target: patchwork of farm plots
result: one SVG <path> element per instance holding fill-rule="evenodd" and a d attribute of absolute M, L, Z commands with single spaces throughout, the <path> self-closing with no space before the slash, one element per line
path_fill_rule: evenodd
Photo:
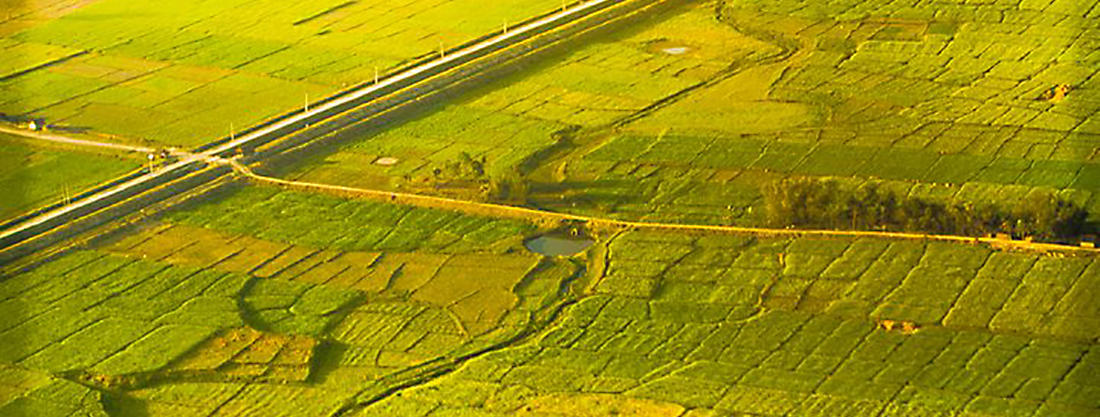
<path fill-rule="evenodd" d="M 1087 209 L 1094 221 L 1100 217 L 1100 163 L 1028 159 L 951 153 L 899 147 L 885 148 L 834 143 L 787 141 L 784 135 L 726 137 L 622 134 L 568 164 L 569 179 L 577 183 L 569 187 L 549 186 L 545 195 L 535 195 L 536 204 L 594 214 L 609 213 L 612 217 L 719 224 L 761 224 L 763 209 L 759 186 L 791 176 L 835 176 L 845 182 L 860 184 L 870 178 L 887 180 L 886 184 L 902 195 L 973 202 L 993 202 L 1008 206 L 1032 192 L 1054 191 Z M 582 204 L 580 210 L 563 203 Z"/>
<path fill-rule="evenodd" d="M 556 210 L 623 218 L 718 224 L 760 224 L 763 218 L 759 186 L 789 176 L 836 176 L 857 183 L 871 177 L 895 181 L 899 190 L 983 201 L 1015 201 L 1037 188 L 1060 190 L 1100 220 L 1100 132 L 1094 127 L 1100 108 L 1094 93 L 1100 56 L 1095 53 L 1096 18 L 1076 9 L 1003 6 L 997 3 L 938 6 L 870 6 L 881 2 L 801 8 L 778 2 L 741 1 L 681 7 L 484 88 L 456 104 L 362 140 L 325 157 L 310 161 L 290 176 L 298 179 L 373 188 L 412 186 L 464 152 L 476 159 L 484 156 L 490 171 L 531 170 L 531 204 Z M 1041 98 L 1061 83 L 1072 87 L 1063 97 Z M 371 164 L 382 157 L 398 158 L 395 165 Z"/>
<path fill-rule="evenodd" d="M 838 176 L 857 182 L 869 177 L 910 182 L 899 187 L 921 190 L 936 186 L 944 196 L 982 189 L 974 201 L 1017 200 L 1038 186 L 1064 190 L 1089 210 L 1093 220 L 1100 218 L 1100 200 L 1093 195 L 1100 186 L 1100 115 L 1095 93 L 1100 57 L 1095 51 L 1098 20 L 1087 3 L 1057 2 L 1057 6 L 981 4 L 942 6 L 907 6 L 870 2 L 791 7 L 787 2 L 729 2 L 723 18 L 768 34 L 782 44 L 799 45 L 793 57 L 781 65 L 754 66 L 629 123 L 600 148 L 567 161 L 566 178 L 623 186 L 590 199 L 604 203 L 596 211 L 624 211 L 624 217 L 645 215 L 666 220 L 724 222 L 723 217 L 743 215 L 760 196 L 752 191 L 728 193 L 723 190 L 750 190 L 752 185 L 791 175 Z M 808 124 L 779 123 L 792 105 L 808 106 L 819 118 Z M 1065 96 L 1047 97 L 1058 84 L 1072 86 Z M 757 222 L 751 215 L 742 217 L 741 223 Z M 716 215 L 726 205 L 730 215 Z"/>
<path fill-rule="evenodd" d="M 606 275 L 592 283 L 593 290 L 536 340 L 476 358 L 452 374 L 365 408 L 359 415 L 441 415 L 469 413 L 479 415 L 755 415 L 760 416 L 1095 415 L 1098 405 L 1096 367 L 1099 363 L 1091 330 L 1057 339 L 1037 334 L 1050 331 L 1041 321 L 1050 307 L 1034 308 L 1037 293 L 1074 281 L 1076 295 L 1056 291 L 1040 304 L 1048 306 L 1084 303 L 1099 277 L 1095 259 L 1057 260 L 1029 255 L 998 253 L 966 246 L 875 241 L 759 240 L 719 237 L 689 238 L 631 232 L 611 240 Z M 1020 321 L 1016 332 L 985 331 L 1001 320 Z M 867 315 L 899 320 L 896 327 L 875 326 Z M 1052 277 L 1057 286 L 1036 283 L 1038 276 Z M 912 319 L 916 327 L 899 328 Z"/>
<path fill-rule="evenodd" d="M 0 188 L 3 197 L 0 201 L 0 221 L 11 219 L 34 208 L 61 201 L 66 196 L 73 196 L 91 186 L 111 179 L 139 167 L 141 161 L 136 159 L 32 145 L 12 136 L 0 134 Z"/>
<path fill-rule="evenodd" d="M 582 266 L 563 260 L 542 259 L 517 249 L 522 236 L 534 229 L 529 225 L 442 212 L 351 201 L 266 189 L 243 189 L 214 204 L 176 214 L 94 249 L 73 252 L 32 271 L 1 280 L 4 340 L 15 341 L 0 348 L 0 361 L 30 372 L 47 372 L 103 389 L 133 391 L 118 402 L 111 415 L 129 415 L 145 408 L 156 414 L 209 415 L 214 409 L 226 416 L 262 412 L 280 415 L 330 412 L 342 402 L 392 373 L 479 350 L 528 331 L 544 310 L 560 302 L 560 289 Z M 234 220 L 243 216 L 266 220 L 243 229 Z M 188 403 L 172 397 L 201 391 L 204 398 Z M 324 231 L 329 240 L 321 241 L 305 232 Z"/>
<path fill-rule="evenodd" d="M 99 0 L 60 17 L 17 31 L 0 40 L 0 55 L 13 58 L 0 63 L 0 114 L 44 117 L 51 123 L 87 127 L 100 131 L 169 146 L 194 146 L 228 134 L 232 127 L 240 129 L 325 96 L 341 88 L 366 81 L 402 63 L 469 40 L 560 6 L 559 2 L 543 0 L 489 2 L 412 0 L 399 2 L 326 0 L 295 4 L 280 1 L 138 2 L 127 0 Z M 56 5 L 35 2 L 24 7 L 50 9 Z M 0 26 L 21 24 L 15 20 Z"/>
<path fill-rule="evenodd" d="M 741 34 L 712 19 L 710 9 L 699 6 L 683 11 L 663 12 L 639 24 L 639 28 L 626 28 L 603 39 L 586 40 L 584 44 L 539 61 L 529 68 L 468 93 L 456 103 L 446 105 L 423 116 L 347 146 L 318 160 L 310 161 L 294 173 L 294 177 L 308 180 L 385 188 L 395 187 L 404 176 L 423 177 L 440 165 L 455 160 L 463 151 L 475 159 L 485 157 L 489 172 L 508 172 L 538 152 L 552 146 L 564 132 L 579 127 L 598 128 L 635 113 L 688 88 L 698 85 L 726 71 L 730 61 L 774 53 L 772 46 Z M 397 158 L 397 163 L 391 166 L 371 165 L 379 157 Z"/>
<path fill-rule="evenodd" d="M 0 336 L 17 342 L 0 346 L 0 358 L 13 376 L 0 410 L 46 409 L 40 415 L 65 415 L 77 409 L 117 416 L 158 415 L 328 415 L 343 409 L 354 415 L 605 415 L 635 411 L 669 416 L 744 413 L 767 416 L 802 415 L 1094 415 L 1100 408 L 1098 365 L 1100 262 L 1096 257 L 1003 252 L 981 246 L 880 239 L 787 239 L 624 231 L 605 235 L 582 259 L 541 258 L 522 249 L 521 240 L 538 231 L 532 224 L 259 187 L 229 189 L 211 202 L 175 211 L 97 246 L 80 250 L 0 282 Z"/>
<path fill-rule="evenodd" d="M 0 377 L 0 414 L 55 416 L 514 416 L 654 415 L 659 416 L 1100 416 L 1100 258 L 1092 254 L 1012 252 L 968 244 L 869 238 L 768 238 L 726 234 L 590 229 L 598 242 L 578 257 L 542 257 L 526 251 L 522 242 L 550 225 L 238 184 L 29 269 L 0 278 L 0 341 Z M 705 223 L 761 224 L 760 186 L 790 176 L 835 176 L 854 183 L 877 177 L 897 193 L 965 201 L 1013 202 L 1035 190 L 1052 190 L 1100 215 L 1100 136 L 1095 95 L 1099 9 L 1073 1 L 952 3 L 737 1 L 683 4 L 469 92 L 456 102 L 295 167 L 292 178 L 371 188 L 447 192 L 431 186 L 435 169 L 461 158 L 485 159 L 487 175 L 518 173 L 531 183 L 528 203 L 547 208 L 620 218 Z M 0 63 L 0 112 L 43 114 L 51 120 L 177 145 L 201 143 L 301 102 L 436 48 L 440 38 L 456 44 L 557 3 L 477 4 L 482 14 L 465 16 L 471 2 L 315 2 L 292 7 L 267 1 L 140 5 L 120 0 L 101 0 L 66 16 L 8 36 L 1 46 L 25 51 L 23 61 Z M 46 152 L 13 144 L 14 157 L 43 162 L 43 191 L 78 176 Z M 1037 99 L 1056 84 L 1072 85 L 1068 95 Z M 20 72 L 71 55 L 42 69 Z"/>

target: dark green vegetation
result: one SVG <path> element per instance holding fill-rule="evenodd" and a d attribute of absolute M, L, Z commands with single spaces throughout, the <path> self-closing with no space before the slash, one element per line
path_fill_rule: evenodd
<path fill-rule="evenodd" d="M 1073 202 L 1065 199 L 1052 190 L 1035 189 L 1025 197 L 1011 206 L 999 206 L 989 202 L 948 200 L 938 201 L 926 197 L 905 195 L 886 188 L 889 183 L 873 180 L 867 181 L 856 187 L 848 183 L 829 178 L 787 178 L 764 187 L 765 204 L 772 224 L 778 227 L 792 226 L 811 228 L 860 229 L 923 232 L 968 236 L 981 236 L 997 233 L 1007 233 L 1047 240 L 1058 239 L 1074 242 L 1088 231 L 1085 221 L 1087 212 Z"/>

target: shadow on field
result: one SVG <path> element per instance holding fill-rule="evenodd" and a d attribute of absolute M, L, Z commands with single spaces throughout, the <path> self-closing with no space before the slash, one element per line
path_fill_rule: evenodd
<path fill-rule="evenodd" d="M 92 130 L 92 128 L 88 126 L 67 126 L 49 125 L 49 129 L 56 132 L 79 134 L 86 133 Z"/>
<path fill-rule="evenodd" d="M 531 184 L 529 201 L 538 207 L 586 207 L 609 206 L 627 204 L 644 204 L 650 201 L 638 187 L 635 182 L 618 179 L 614 180 L 572 181 L 557 183 L 535 183 Z"/>

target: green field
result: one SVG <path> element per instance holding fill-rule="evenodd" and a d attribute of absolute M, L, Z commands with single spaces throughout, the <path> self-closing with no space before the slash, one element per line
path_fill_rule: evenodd
<path fill-rule="evenodd" d="M 160 396 L 199 388 L 203 396 L 228 389 L 227 397 L 197 398 L 184 408 L 204 416 L 231 397 L 247 409 L 303 413 L 310 407 L 326 412 L 372 383 L 385 388 L 387 375 L 454 357 L 530 332 L 544 310 L 561 301 L 557 288 L 581 267 L 565 260 L 541 259 L 517 248 L 524 235 L 535 231 L 533 226 L 520 223 L 261 188 L 244 188 L 195 209 L 179 211 L 92 250 L 76 251 L 35 270 L 0 280 L 4 317 L 0 331 L 7 343 L 0 352 L 0 361 L 17 367 L 59 374 L 85 384 L 115 392 L 107 401 L 110 415 L 142 415 L 138 409 L 172 409 Z M 244 216 L 263 220 L 244 228 L 225 220 Z M 347 210 L 348 216 L 332 217 L 331 210 Z M 311 233 L 293 220 L 310 224 Z"/>
<path fill-rule="evenodd" d="M 1053 259 L 963 246 L 870 240 L 758 240 L 742 238 L 694 238 L 632 233 L 615 238 L 609 243 L 610 262 L 603 277 L 592 277 L 590 291 L 537 339 L 475 359 L 451 375 L 364 408 L 358 415 L 616 415 L 758 415 L 762 416 L 1095 415 L 1098 406 L 1094 325 L 1067 319 L 1067 334 L 1043 323 L 1052 305 L 1084 313 L 1088 298 L 1075 298 L 1100 277 L 1095 259 Z M 1028 288 L 1054 284 L 1062 291 L 1040 302 Z M 915 322 L 914 331 L 877 327 L 875 319 Z M 996 286 L 1001 295 L 988 294 Z"/>
<path fill-rule="evenodd" d="M 462 151 L 475 158 L 486 157 L 488 172 L 495 173 L 513 170 L 533 155 L 554 145 L 564 133 L 581 128 L 596 129 L 633 114 L 681 90 L 696 85 L 725 71 L 729 60 L 769 51 L 769 46 L 709 20 L 705 10 L 692 10 L 685 13 L 661 13 L 660 18 L 569 49 L 506 78 L 492 81 L 450 104 L 394 128 L 352 143 L 337 151 L 303 164 L 291 176 L 313 181 L 381 188 L 421 188 L 420 181 L 435 168 L 455 159 Z M 371 165 L 379 157 L 398 158 L 394 166 Z M 686 53 L 672 54 L 677 48 L 684 48 Z"/>
<path fill-rule="evenodd" d="M 297 5 L 271 0 L 258 2 L 240 0 L 198 3 L 187 1 L 143 3 L 126 0 L 103 0 L 80 6 L 70 13 L 25 27 L 23 22 L 0 23 L 0 33 L 13 32 L 0 39 L 0 54 L 18 58 L 0 63 L 0 113 L 47 118 L 50 123 L 84 127 L 160 145 L 192 147 L 229 134 L 230 128 L 241 129 L 358 83 L 365 82 L 401 64 L 438 51 L 440 45 L 450 48 L 503 26 L 557 8 L 558 2 L 542 0 L 484 4 L 467 1 L 414 1 L 397 4 L 381 1 L 354 1 L 330 0 Z M 51 14 L 48 5 L 28 4 L 8 14 Z M 480 13 L 466 13 L 475 4 Z"/>
<path fill-rule="evenodd" d="M 400 188 L 432 193 L 461 193 L 428 185 L 429 172 L 464 153 L 485 158 L 490 171 L 520 170 L 531 184 L 530 204 L 550 209 L 618 218 L 697 223 L 752 225 L 762 223 L 760 185 L 790 176 L 835 176 L 856 184 L 872 178 L 896 181 L 898 189 L 1010 204 L 1038 188 L 1059 190 L 1089 209 L 1092 222 L 1100 220 L 1100 132 L 1094 127 L 1098 106 L 1091 96 L 1099 60 L 1077 33 L 1095 29 L 1095 18 L 1067 17 L 1086 10 L 1031 7 L 1007 12 L 1014 20 L 999 22 L 1002 5 L 961 5 L 939 13 L 930 7 L 893 5 L 847 13 L 840 4 L 787 13 L 780 3 L 742 1 L 681 6 L 630 28 L 600 38 L 485 87 L 454 104 L 305 163 L 291 173 L 292 178 L 373 188 Z M 1061 101 L 1040 100 L 1044 91 L 1061 83 L 1074 88 Z M 398 158 L 395 166 L 371 164 L 380 157 Z M 1058 31 L 1042 32 L 1045 21 L 1058 21 Z"/>
<path fill-rule="evenodd" d="M 526 412 L 573 416 L 634 412 L 655 415 L 754 413 L 758 415 L 1094 415 L 1100 407 L 1094 343 L 1100 336 L 1095 297 L 1100 288 L 1100 264 L 1095 256 L 1057 256 L 997 251 L 982 246 L 879 239 L 765 239 L 740 236 L 629 232 L 606 235 L 585 257 L 587 263 L 533 256 L 517 245 L 533 225 L 260 187 L 237 189 L 202 205 L 178 211 L 91 250 L 77 251 L 29 272 L 0 281 L 5 317 L 0 335 L 22 343 L 5 345 L 0 357 L 14 367 L 66 376 L 104 391 L 106 413 L 113 416 L 163 415 L 330 414 L 347 406 L 356 415 L 509 415 Z M 374 396 L 408 379 L 424 382 L 378 402 Z M 36 391 L 25 389 L 13 398 L 23 401 Z M 416 240 L 397 237 L 420 230 Z"/>
<path fill-rule="evenodd" d="M 599 220 L 580 228 L 596 242 L 574 257 L 546 257 L 525 249 L 525 239 L 565 226 L 549 221 L 522 221 L 238 182 L 0 279 L 0 415 L 145 417 L 150 416 L 407 416 L 1062 417 L 1100 416 L 1100 256 L 1088 251 L 1000 248 L 977 241 L 749 234 L 613 226 Z M 767 225 L 762 188 L 789 177 L 829 179 L 852 189 L 869 182 L 899 198 L 1012 208 L 1029 196 L 1054 196 L 1087 208 L 1093 224 L 1100 219 L 1100 104 L 1093 93 L 1100 78 L 1100 6 L 1073 0 L 939 2 L 732 0 L 682 3 L 580 41 L 412 118 L 274 171 L 296 180 L 483 200 L 497 198 L 484 190 L 502 177 L 527 182 L 527 193 L 507 203 L 613 219 L 702 224 Z M 0 113 L 33 111 L 54 120 L 167 144 L 195 144 L 300 104 L 304 96 L 323 94 L 435 49 L 439 37 L 457 43 L 560 4 L 553 2 L 323 2 L 293 6 L 271 0 L 139 5 L 127 0 L 102 0 L 58 17 L 0 25 L 15 60 L 0 65 L 8 74 L 89 48 L 93 52 L 1 82 Z M 11 169 L 9 184 L 40 170 L 43 191 L 71 179 L 107 172 L 107 160 L 69 166 L 75 156 L 14 143 L 3 147 L 35 169 Z M 1042 98 L 1059 83 L 1072 86 L 1064 97 Z"/>
<path fill-rule="evenodd" d="M 0 220 L 8 220 L 41 206 L 62 201 L 66 195 L 70 198 L 95 185 L 139 168 L 141 161 L 135 158 L 85 152 L 69 149 L 34 145 L 11 136 L 0 133 L 0 191 L 4 196 L 0 201 Z"/>

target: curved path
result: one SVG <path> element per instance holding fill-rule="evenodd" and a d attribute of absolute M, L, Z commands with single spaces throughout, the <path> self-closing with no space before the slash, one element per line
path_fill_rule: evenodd
<path fill-rule="evenodd" d="M 216 140 L 150 172 L 113 184 L 68 204 L 51 208 L 0 231 L 0 264 L 34 253 L 52 244 L 55 240 L 80 231 L 65 227 L 114 207 L 116 213 L 132 212 L 170 194 L 179 194 L 220 177 L 223 172 L 208 171 L 210 158 L 230 157 L 242 150 L 249 151 L 288 135 L 300 133 L 314 125 L 338 118 L 354 109 L 375 104 L 375 113 L 418 100 L 435 90 L 432 80 L 469 76 L 469 67 L 462 70 L 465 65 L 476 67 L 478 60 L 515 46 L 515 53 L 532 53 L 537 46 L 523 43 L 556 30 L 568 30 L 570 24 L 589 18 L 614 7 L 656 3 L 661 1 L 625 0 L 588 0 L 569 4 L 563 3 L 561 8 L 512 28 L 506 28 L 449 51 L 440 51 L 439 56 L 412 65 L 373 83 L 361 85 L 321 101 L 305 110 L 291 112 L 254 127 L 237 136 Z M 97 146 L 102 146 L 42 135 L 38 139 Z M 85 222 L 87 228 L 104 220 L 97 218 Z M 47 234 L 57 238 L 44 238 Z"/>
<path fill-rule="evenodd" d="M 972 244 L 987 244 L 996 248 L 1045 251 L 1062 251 L 1084 253 L 1100 253 L 1100 248 L 1088 248 L 1076 246 L 1015 240 L 948 235 L 937 235 L 900 232 L 793 229 L 651 222 L 630 221 L 554 212 L 500 204 L 486 203 L 419 194 L 375 190 L 281 179 L 257 174 L 235 160 L 219 159 L 210 161 L 229 165 L 238 173 L 255 182 L 273 184 L 289 188 L 355 197 L 361 197 L 398 204 L 451 210 L 476 215 L 485 215 L 543 221 L 582 221 L 597 227 L 609 226 L 627 229 L 749 234 L 762 236 L 793 237 L 819 236 L 824 237 L 859 237 L 937 241 Z"/>

